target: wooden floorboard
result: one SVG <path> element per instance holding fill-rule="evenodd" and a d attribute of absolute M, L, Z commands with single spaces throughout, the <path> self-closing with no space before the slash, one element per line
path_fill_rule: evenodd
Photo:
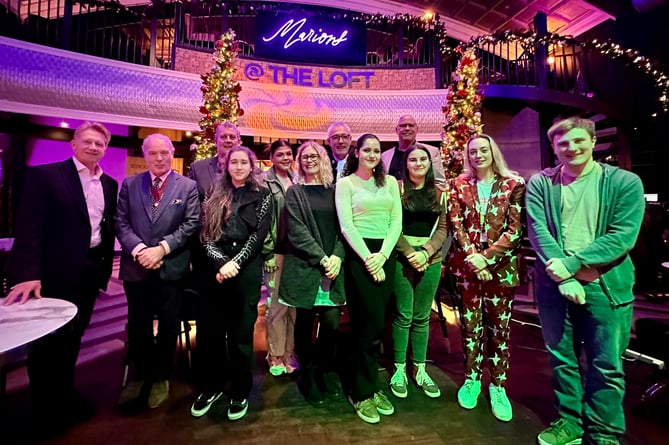
<path fill-rule="evenodd" d="M 117 412 L 116 401 L 120 388 L 124 359 L 125 320 L 122 314 L 125 299 L 116 281 L 110 293 L 100 296 L 91 328 L 86 335 L 77 371 L 77 385 L 83 396 L 90 400 L 97 411 L 92 419 L 75 426 L 62 436 L 43 443 L 58 445 L 80 444 L 121 445 L 159 444 L 322 445 L 393 445 L 397 444 L 436 445 L 522 445 L 535 443 L 536 436 L 554 417 L 551 375 L 531 299 L 518 305 L 513 318 L 530 324 L 512 323 L 511 365 L 507 389 L 514 408 L 513 422 L 500 423 L 491 414 L 485 389 L 475 410 L 467 411 L 457 405 L 456 392 L 463 379 L 463 360 L 455 317 L 448 312 L 450 340 L 443 339 L 436 315 L 432 318 L 428 370 L 443 392 L 439 399 L 429 399 L 410 383 L 408 399 L 392 399 L 397 410 L 393 416 L 383 417 L 378 425 L 369 425 L 359 420 L 346 400 L 334 402 L 319 410 L 308 405 L 299 393 L 295 380 L 287 376 L 275 377 L 268 374 L 264 358 L 266 353 L 265 326 L 262 310 L 256 325 L 254 343 L 256 349 L 253 387 L 248 415 L 240 421 L 227 421 L 225 402 L 217 403 L 207 416 L 196 420 L 190 416 L 189 407 L 197 393 L 185 361 L 183 351 L 179 351 L 169 400 L 158 409 L 144 411 L 135 416 L 122 416 Z M 629 428 L 623 443 L 627 445 L 669 445 L 669 403 L 639 414 L 631 412 L 639 396 L 655 377 L 653 368 L 643 364 L 626 362 L 628 392 L 625 404 Z M 32 428 L 39 428 L 31 422 L 29 395 L 25 368 L 20 366 L 10 371 L 5 412 L 0 417 L 0 445 L 26 444 Z M 389 378 L 388 371 L 382 370 L 379 376 L 386 382 Z M 381 363 L 389 369 L 391 362 L 385 358 Z M 450 341 L 450 353 L 445 341 Z M 54 400 L 54 409 L 60 408 Z"/>

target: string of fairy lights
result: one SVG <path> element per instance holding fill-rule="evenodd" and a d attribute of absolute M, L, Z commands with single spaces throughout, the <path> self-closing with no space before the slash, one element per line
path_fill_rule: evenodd
<path fill-rule="evenodd" d="M 356 21 L 364 21 L 368 26 L 394 28 L 399 26 L 433 32 L 442 54 L 451 54 L 458 48 L 449 46 L 446 32 L 438 14 L 426 14 L 422 16 L 416 16 L 406 13 L 390 15 L 384 14 L 372 14 L 327 8 L 283 2 L 201 0 L 196 3 L 189 0 L 152 0 L 149 4 L 125 7 L 117 0 L 74 0 L 74 4 L 109 9 L 139 17 L 156 16 L 167 4 L 180 3 L 187 9 L 191 7 L 210 8 L 212 13 L 216 10 L 232 15 L 247 15 L 263 11 L 301 11 L 330 17 L 334 19 L 349 18 Z M 531 51 L 539 45 L 553 45 L 562 46 L 571 45 L 594 50 L 612 59 L 621 60 L 634 69 L 649 77 L 658 91 L 658 100 L 664 114 L 669 110 L 669 74 L 661 69 L 657 63 L 633 48 L 626 48 L 612 40 L 602 40 L 581 41 L 569 36 L 562 36 L 554 33 L 538 34 L 532 31 L 524 32 L 503 31 L 474 38 L 457 46 L 463 49 L 470 47 L 481 47 L 481 45 L 519 42 L 525 49 Z"/>
<path fill-rule="evenodd" d="M 469 48 L 490 45 L 517 43 L 527 50 L 531 51 L 541 45 L 562 47 L 566 46 L 579 47 L 588 50 L 593 50 L 604 56 L 617 60 L 621 60 L 630 67 L 648 76 L 658 91 L 658 100 L 664 114 L 669 110 L 669 74 L 659 68 L 658 64 L 647 57 L 640 54 L 638 50 L 631 48 L 625 48 L 611 39 L 603 41 L 596 39 L 589 41 L 581 41 L 569 36 L 563 36 L 553 33 L 540 35 L 534 32 L 519 33 L 508 31 L 504 31 L 489 35 L 479 36 L 461 44 L 456 47 L 448 47 L 445 37 L 440 42 L 441 53 L 445 55 L 452 54 Z"/>

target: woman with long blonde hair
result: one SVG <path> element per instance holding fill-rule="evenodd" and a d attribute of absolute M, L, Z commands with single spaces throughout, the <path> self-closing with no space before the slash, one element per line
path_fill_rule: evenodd
<path fill-rule="evenodd" d="M 518 264 L 518 250 L 522 236 L 521 214 L 525 189 L 524 179 L 508 168 L 500 149 L 493 139 L 484 133 L 470 137 L 466 145 L 465 162 L 465 172 L 452 181 L 448 209 L 449 219 L 455 238 L 447 263 L 455 276 L 463 307 L 463 348 L 466 358 L 464 383 L 458 392 L 458 402 L 464 409 L 474 409 L 481 390 L 482 365 L 485 351 L 488 357 L 491 381 L 489 388 L 492 414 L 500 421 L 512 420 L 512 408 L 505 390 L 509 360 L 509 324 L 513 299 L 516 287 L 519 283 Z"/>

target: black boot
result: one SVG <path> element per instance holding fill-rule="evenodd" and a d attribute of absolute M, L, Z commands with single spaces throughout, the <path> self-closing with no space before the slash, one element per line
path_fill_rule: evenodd
<path fill-rule="evenodd" d="M 326 402 L 325 397 L 317 381 L 316 372 L 315 368 L 303 368 L 298 385 L 300 391 L 303 395 L 308 403 L 313 406 L 319 408 L 324 406 Z"/>

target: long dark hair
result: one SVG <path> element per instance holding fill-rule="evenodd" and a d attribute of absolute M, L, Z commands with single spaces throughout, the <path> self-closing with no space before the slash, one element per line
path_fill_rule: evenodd
<path fill-rule="evenodd" d="M 229 171 L 229 160 L 233 153 L 241 151 L 247 154 L 251 165 L 251 172 L 246 180 L 246 184 L 252 190 L 259 190 L 260 186 L 259 179 L 260 171 L 257 165 L 257 158 L 252 150 L 244 146 L 236 146 L 231 149 L 225 154 L 223 163 L 224 167 L 222 172 L 219 176 L 212 193 L 203 204 L 203 210 L 204 214 L 201 234 L 200 238 L 202 242 L 216 241 L 221 238 L 223 231 L 223 225 L 230 217 L 234 186 Z"/>
<path fill-rule="evenodd" d="M 356 172 L 359 166 L 359 158 L 353 153 L 349 153 L 343 171 L 342 176 L 347 176 Z M 382 188 L 385 184 L 385 176 L 383 162 L 380 158 L 379 163 L 373 170 L 373 174 L 376 187 Z M 376 139 L 380 145 L 380 140 L 375 134 L 367 133 L 358 138 L 354 151 L 359 155 L 359 151 L 367 139 Z"/>
<path fill-rule="evenodd" d="M 426 191 L 426 202 L 430 209 L 439 212 L 441 208 L 435 185 L 435 181 L 433 169 L 431 161 L 431 156 L 428 150 L 418 145 L 411 145 L 406 150 L 403 157 L 403 171 L 404 175 L 403 186 L 403 193 L 401 199 L 403 208 L 413 211 L 416 207 L 419 193 L 411 180 L 409 170 L 407 166 L 409 155 L 416 150 L 420 150 L 427 154 L 429 165 L 424 181 L 423 187 Z"/>

